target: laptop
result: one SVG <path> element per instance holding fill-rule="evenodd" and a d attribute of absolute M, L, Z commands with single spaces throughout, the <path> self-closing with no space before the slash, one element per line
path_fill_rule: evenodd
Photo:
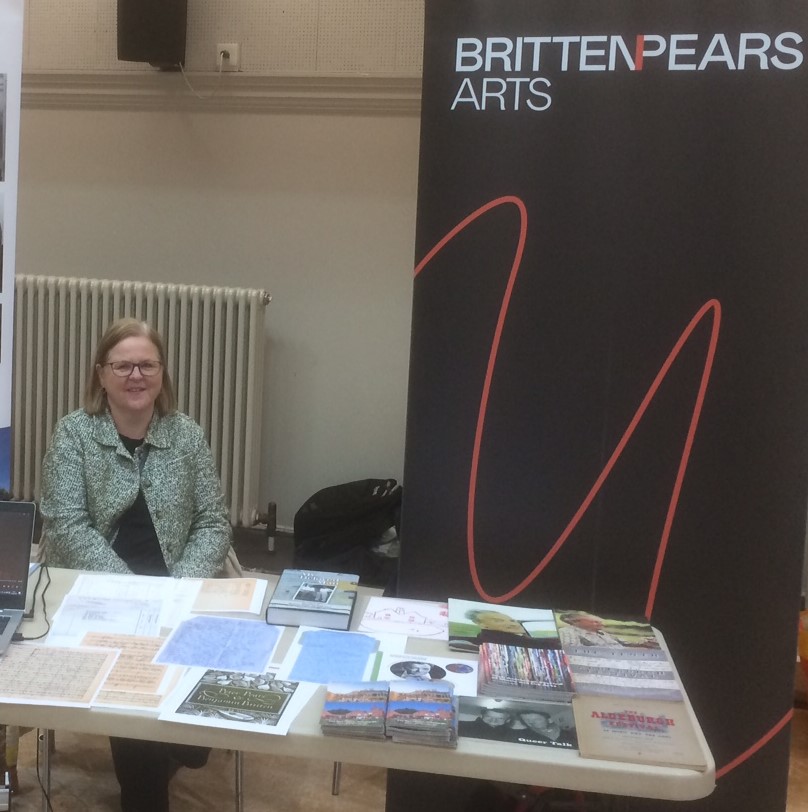
<path fill-rule="evenodd" d="M 31 502 L 0 501 L 0 656 L 4 653 L 10 644 L 22 621 L 25 607 L 30 558 L 36 519 L 36 505 Z"/>

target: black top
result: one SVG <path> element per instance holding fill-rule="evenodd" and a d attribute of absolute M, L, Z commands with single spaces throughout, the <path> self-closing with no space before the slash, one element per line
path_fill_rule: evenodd
<path fill-rule="evenodd" d="M 112 548 L 135 574 L 163 576 L 169 575 L 143 491 L 141 487 L 134 502 L 120 518 L 118 532 Z M 136 449 L 143 443 L 143 439 L 134 439 L 119 435 L 125 447 L 134 456 Z"/>

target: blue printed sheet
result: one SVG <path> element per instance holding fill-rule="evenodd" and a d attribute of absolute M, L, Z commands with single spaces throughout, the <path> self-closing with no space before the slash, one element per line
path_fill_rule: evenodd
<path fill-rule="evenodd" d="M 372 634 L 337 631 L 311 627 L 300 627 L 278 672 L 278 678 L 323 684 L 335 682 L 354 682 L 367 680 L 375 664 L 377 652 L 386 649 L 403 647 L 406 643 L 406 637 L 399 635 Z"/>
<path fill-rule="evenodd" d="M 271 661 L 283 631 L 281 627 L 269 625 L 260 620 L 248 620 L 210 616 L 195 616 L 184 621 L 176 628 L 155 658 L 156 663 L 257 672 L 263 672 Z"/>

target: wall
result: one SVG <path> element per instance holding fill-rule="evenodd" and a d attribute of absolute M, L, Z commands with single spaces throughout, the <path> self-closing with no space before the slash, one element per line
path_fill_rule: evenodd
<path fill-rule="evenodd" d="M 288 10 L 307 11 L 306 24 L 279 30 L 284 3 L 189 3 L 188 77 L 194 86 L 219 95 L 208 101 L 195 99 L 177 76 L 114 61 L 114 0 L 55 2 L 32 0 L 28 3 L 21 139 L 17 268 L 19 273 L 223 284 L 265 288 L 274 296 L 268 314 L 261 499 L 277 501 L 280 525 L 290 526 L 295 509 L 319 487 L 366 476 L 402 476 L 418 150 L 417 77 L 420 41 L 418 3 L 313 2 L 288 4 Z M 256 71 L 216 77 L 210 43 L 242 40 L 245 69 L 255 60 Z M 394 59 L 372 44 L 391 35 L 396 42 Z M 290 71 L 274 65 L 281 32 Z M 275 46 L 272 59 L 257 54 Z M 372 76 L 358 76 L 359 68 L 371 69 Z M 290 90 L 290 75 L 302 77 Z"/>

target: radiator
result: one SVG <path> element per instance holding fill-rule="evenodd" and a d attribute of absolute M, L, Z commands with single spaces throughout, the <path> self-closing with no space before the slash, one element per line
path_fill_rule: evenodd
<path fill-rule="evenodd" d="M 39 500 L 41 488 L 42 460 L 57 419 L 82 405 L 83 392 L 97 342 L 111 321 L 130 315 L 155 327 L 164 338 L 167 368 L 174 382 L 180 411 L 190 414 L 202 427 L 213 451 L 233 524 L 252 525 L 257 514 L 262 414 L 264 326 L 266 306 L 272 298 L 262 290 L 17 275 L 15 285 L 14 369 L 13 378 L 11 487 L 15 498 Z"/>

